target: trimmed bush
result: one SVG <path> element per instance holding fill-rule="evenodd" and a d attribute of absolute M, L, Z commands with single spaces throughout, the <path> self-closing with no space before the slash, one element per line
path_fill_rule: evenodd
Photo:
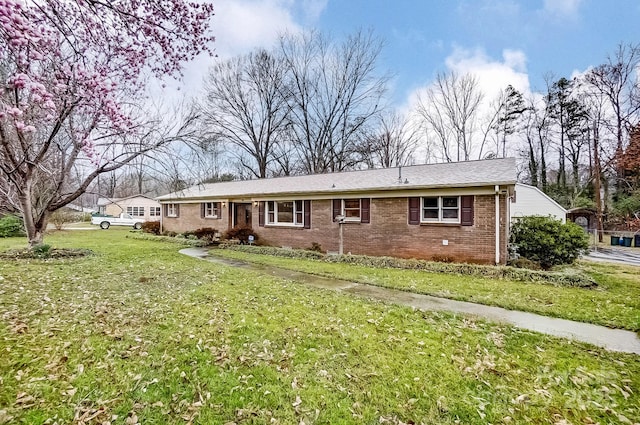
<path fill-rule="evenodd" d="M 247 226 L 237 226 L 233 228 L 226 231 L 223 237 L 225 239 L 235 239 L 239 240 L 243 244 L 248 244 L 249 236 L 252 235 L 254 236 L 254 242 L 259 239 L 258 235 L 254 232 L 252 228 Z"/>
<path fill-rule="evenodd" d="M 516 247 L 518 255 L 539 264 L 544 270 L 548 270 L 555 265 L 566 264 L 571 264 L 583 253 L 588 249 L 588 237 L 581 227 L 571 222 L 563 223 L 550 217 L 536 216 L 519 217 L 511 229 L 511 241 Z"/>
<path fill-rule="evenodd" d="M 24 229 L 22 220 L 18 217 L 14 215 L 8 215 L 0 218 L 0 237 L 4 238 L 9 237 L 20 236 L 24 236 Z"/>
<path fill-rule="evenodd" d="M 310 247 L 308 248 L 307 249 L 311 251 L 320 252 L 320 253 L 323 252 L 321 245 L 322 244 L 320 244 L 316 242 L 312 242 Z"/>
<path fill-rule="evenodd" d="M 217 229 L 209 227 L 200 228 L 190 233 L 198 239 L 203 240 L 211 244 L 219 239 L 219 233 Z"/>
<path fill-rule="evenodd" d="M 316 251 L 306 250 L 288 249 L 266 246 L 250 246 L 246 245 L 242 246 L 237 244 L 225 242 L 219 246 L 222 248 L 236 250 L 255 254 L 268 255 L 291 258 L 312 259 L 324 259 L 326 256 L 322 253 Z"/>
<path fill-rule="evenodd" d="M 136 232 L 132 232 L 126 235 L 126 238 L 155 241 L 168 242 L 191 246 L 192 247 L 203 247 L 207 246 L 207 242 L 197 239 L 191 240 L 183 237 L 181 238 L 169 236 L 157 236 L 150 234 L 140 233 Z"/>
<path fill-rule="evenodd" d="M 157 235 L 161 234 L 160 233 L 160 222 L 158 221 L 147 221 L 142 223 L 141 228 L 143 232 L 152 234 Z"/>
<path fill-rule="evenodd" d="M 523 257 L 512 260 L 511 259 L 508 263 L 509 266 L 516 268 L 520 268 L 534 270 L 541 270 L 541 266 L 538 263 L 526 258 Z"/>

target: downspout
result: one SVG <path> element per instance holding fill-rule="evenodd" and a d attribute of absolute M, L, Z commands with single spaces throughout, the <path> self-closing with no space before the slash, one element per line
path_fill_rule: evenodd
<path fill-rule="evenodd" d="M 499 195 L 500 186 L 495 184 L 495 261 L 496 265 L 500 265 L 500 201 L 499 203 L 500 193 Z"/>
<path fill-rule="evenodd" d="M 510 241 L 511 216 L 511 204 L 515 196 L 508 193 L 506 199 L 506 206 L 507 210 L 506 213 L 507 220 L 506 218 L 505 235 L 505 239 L 507 243 L 507 262 L 509 261 L 510 257 L 509 245 Z M 515 185 L 514 190 L 515 192 Z"/>

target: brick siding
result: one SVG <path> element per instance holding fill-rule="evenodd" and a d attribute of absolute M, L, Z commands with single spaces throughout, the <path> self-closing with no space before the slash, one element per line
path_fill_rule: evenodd
<path fill-rule="evenodd" d="M 370 223 L 343 223 L 343 253 L 420 259 L 491 264 L 495 263 L 495 195 L 475 195 L 474 200 L 474 224 L 470 226 L 439 224 L 408 225 L 408 198 L 371 198 Z M 318 243 L 325 252 L 339 252 L 339 224 L 332 221 L 332 200 L 313 200 L 311 210 L 311 229 L 291 227 L 258 226 L 258 207 L 254 205 L 252 213 L 253 229 L 264 244 L 297 248 L 309 248 L 314 243 Z M 222 231 L 226 230 L 229 224 L 227 207 L 223 209 L 222 220 L 200 219 L 200 204 L 180 204 L 180 218 L 163 218 L 165 231 L 183 232 L 203 227 L 213 227 Z M 500 239 L 501 263 L 505 263 L 507 258 L 507 237 L 505 227 L 507 218 L 506 195 L 500 195 L 501 229 Z M 449 245 L 442 245 L 446 239 Z"/>
<path fill-rule="evenodd" d="M 163 224 L 163 232 L 170 232 L 181 233 L 191 231 L 202 228 L 213 228 L 221 232 L 226 231 L 229 227 L 228 207 L 222 207 L 221 219 L 201 218 L 201 203 L 195 203 L 191 204 L 179 204 L 179 217 L 168 217 L 164 216 L 162 220 Z M 164 215 L 164 206 L 163 213 Z"/>

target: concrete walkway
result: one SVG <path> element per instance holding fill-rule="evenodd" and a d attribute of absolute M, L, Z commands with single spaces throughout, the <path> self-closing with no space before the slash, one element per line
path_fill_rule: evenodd
<path fill-rule="evenodd" d="M 601 261 L 636 266 L 640 266 L 640 249 L 635 248 L 603 248 L 601 247 L 596 250 L 591 250 L 588 255 L 587 255 L 582 258 L 593 261 Z"/>
<path fill-rule="evenodd" d="M 640 354 L 640 339 L 634 332 L 609 328 L 602 326 L 543 316 L 531 313 L 509 310 L 502 308 L 436 297 L 324 277 L 268 266 L 226 259 L 209 255 L 207 248 L 188 248 L 180 250 L 182 254 L 225 265 L 255 271 L 277 277 L 291 280 L 315 287 L 339 291 L 373 299 L 409 306 L 425 311 L 444 311 L 469 315 L 495 322 L 508 324 L 519 328 L 588 343 L 613 351 Z"/>

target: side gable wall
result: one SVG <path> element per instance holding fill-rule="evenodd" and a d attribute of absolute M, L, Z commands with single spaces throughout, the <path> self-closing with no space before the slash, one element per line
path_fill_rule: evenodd
<path fill-rule="evenodd" d="M 137 197 L 119 199 L 114 202 L 110 203 L 105 206 L 105 213 L 110 215 L 117 216 L 122 213 L 127 213 L 127 207 L 144 207 L 144 219 L 148 221 L 159 221 L 161 217 L 155 216 L 150 216 L 150 207 L 160 207 L 160 203 L 158 201 L 144 197 Z"/>

